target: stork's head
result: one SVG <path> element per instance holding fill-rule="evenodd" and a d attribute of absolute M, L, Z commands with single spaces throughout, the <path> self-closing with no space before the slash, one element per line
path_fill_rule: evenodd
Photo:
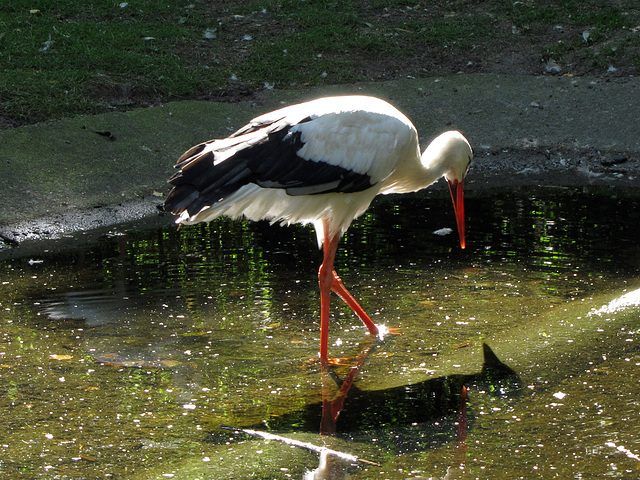
<path fill-rule="evenodd" d="M 473 154 L 470 144 L 464 136 L 458 131 L 448 131 L 441 134 L 430 143 L 423 156 L 436 161 L 438 166 L 448 183 L 454 208 L 460 241 L 461 248 L 466 248 L 465 231 L 465 221 L 464 212 L 463 189 L 464 180 L 469 169 Z"/>

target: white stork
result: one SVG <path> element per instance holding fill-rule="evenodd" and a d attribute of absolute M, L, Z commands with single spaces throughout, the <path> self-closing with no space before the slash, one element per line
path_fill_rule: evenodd
<path fill-rule="evenodd" d="M 465 248 L 463 185 L 472 157 L 472 149 L 463 135 L 455 130 L 441 134 L 420 154 L 417 131 L 409 119 L 389 103 L 377 98 L 364 96 L 339 96 L 323 98 L 287 107 L 258 117 L 225 139 L 213 140 L 194 146 L 181 156 L 176 166 L 179 170 L 168 182 L 174 186 L 164 202 L 164 209 L 179 216 L 175 223 L 188 224 L 210 221 L 223 215 L 234 218 L 243 216 L 255 221 L 264 219 L 283 224 L 314 224 L 319 247 L 324 247 L 324 259 L 318 273 L 321 298 L 320 360 L 328 361 L 328 336 L 330 292 L 334 292 L 345 301 L 373 335 L 381 337 L 381 332 L 347 290 L 333 268 L 338 242 L 353 220 L 363 214 L 377 194 L 406 193 L 424 189 L 444 175 L 449 185 L 457 223 L 461 247 Z"/>

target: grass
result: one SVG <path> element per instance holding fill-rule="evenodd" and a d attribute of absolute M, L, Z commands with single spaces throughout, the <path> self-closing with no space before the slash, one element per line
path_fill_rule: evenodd
<path fill-rule="evenodd" d="M 538 58 L 528 69 L 510 73 L 542 74 L 541 66 L 548 58 L 567 65 L 571 73 L 604 74 L 613 63 L 621 74 L 638 74 L 640 53 L 640 8 L 634 0 L 569 0 L 562 2 L 547 0 L 443 0 L 431 2 L 396 0 L 251 0 L 242 2 L 227 0 L 94 0 L 88 3 L 77 0 L 3 0 L 0 15 L 0 127 L 8 127 L 76 114 L 119 110 L 184 98 L 233 99 L 266 86 L 283 88 L 474 71 L 494 71 L 504 48 L 512 54 Z M 588 41 L 583 40 L 582 32 L 589 31 Z"/>

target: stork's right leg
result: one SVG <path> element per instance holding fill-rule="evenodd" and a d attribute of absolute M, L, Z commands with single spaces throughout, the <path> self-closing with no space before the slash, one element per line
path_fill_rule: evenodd
<path fill-rule="evenodd" d="M 325 232 L 324 253 L 324 258 L 318 273 L 321 300 L 320 349 L 320 359 L 323 363 L 328 361 L 328 339 L 330 311 L 330 296 L 334 280 L 333 268 L 337 246 L 339 239 L 338 235 L 333 239 L 329 240 Z"/>
<path fill-rule="evenodd" d="M 334 264 L 337 248 L 341 235 L 337 234 L 332 237 L 329 234 L 329 225 L 325 224 L 324 227 L 325 236 L 323 245 L 324 251 L 324 259 L 319 271 L 319 283 L 321 299 L 321 322 L 320 357 L 321 361 L 328 361 L 328 345 L 330 296 L 330 292 L 333 291 L 344 300 L 365 325 L 368 329 L 372 336 L 378 336 L 380 332 L 378 328 L 362 308 L 344 286 L 341 280 L 334 270 Z"/>

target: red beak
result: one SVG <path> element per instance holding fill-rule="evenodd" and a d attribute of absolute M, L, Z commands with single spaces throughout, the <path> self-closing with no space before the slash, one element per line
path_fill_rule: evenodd
<path fill-rule="evenodd" d="M 463 199 L 463 181 L 454 180 L 452 181 L 448 181 L 450 191 L 454 209 L 460 241 L 460 245 L 463 250 L 466 246 L 465 233 L 464 200 Z"/>

